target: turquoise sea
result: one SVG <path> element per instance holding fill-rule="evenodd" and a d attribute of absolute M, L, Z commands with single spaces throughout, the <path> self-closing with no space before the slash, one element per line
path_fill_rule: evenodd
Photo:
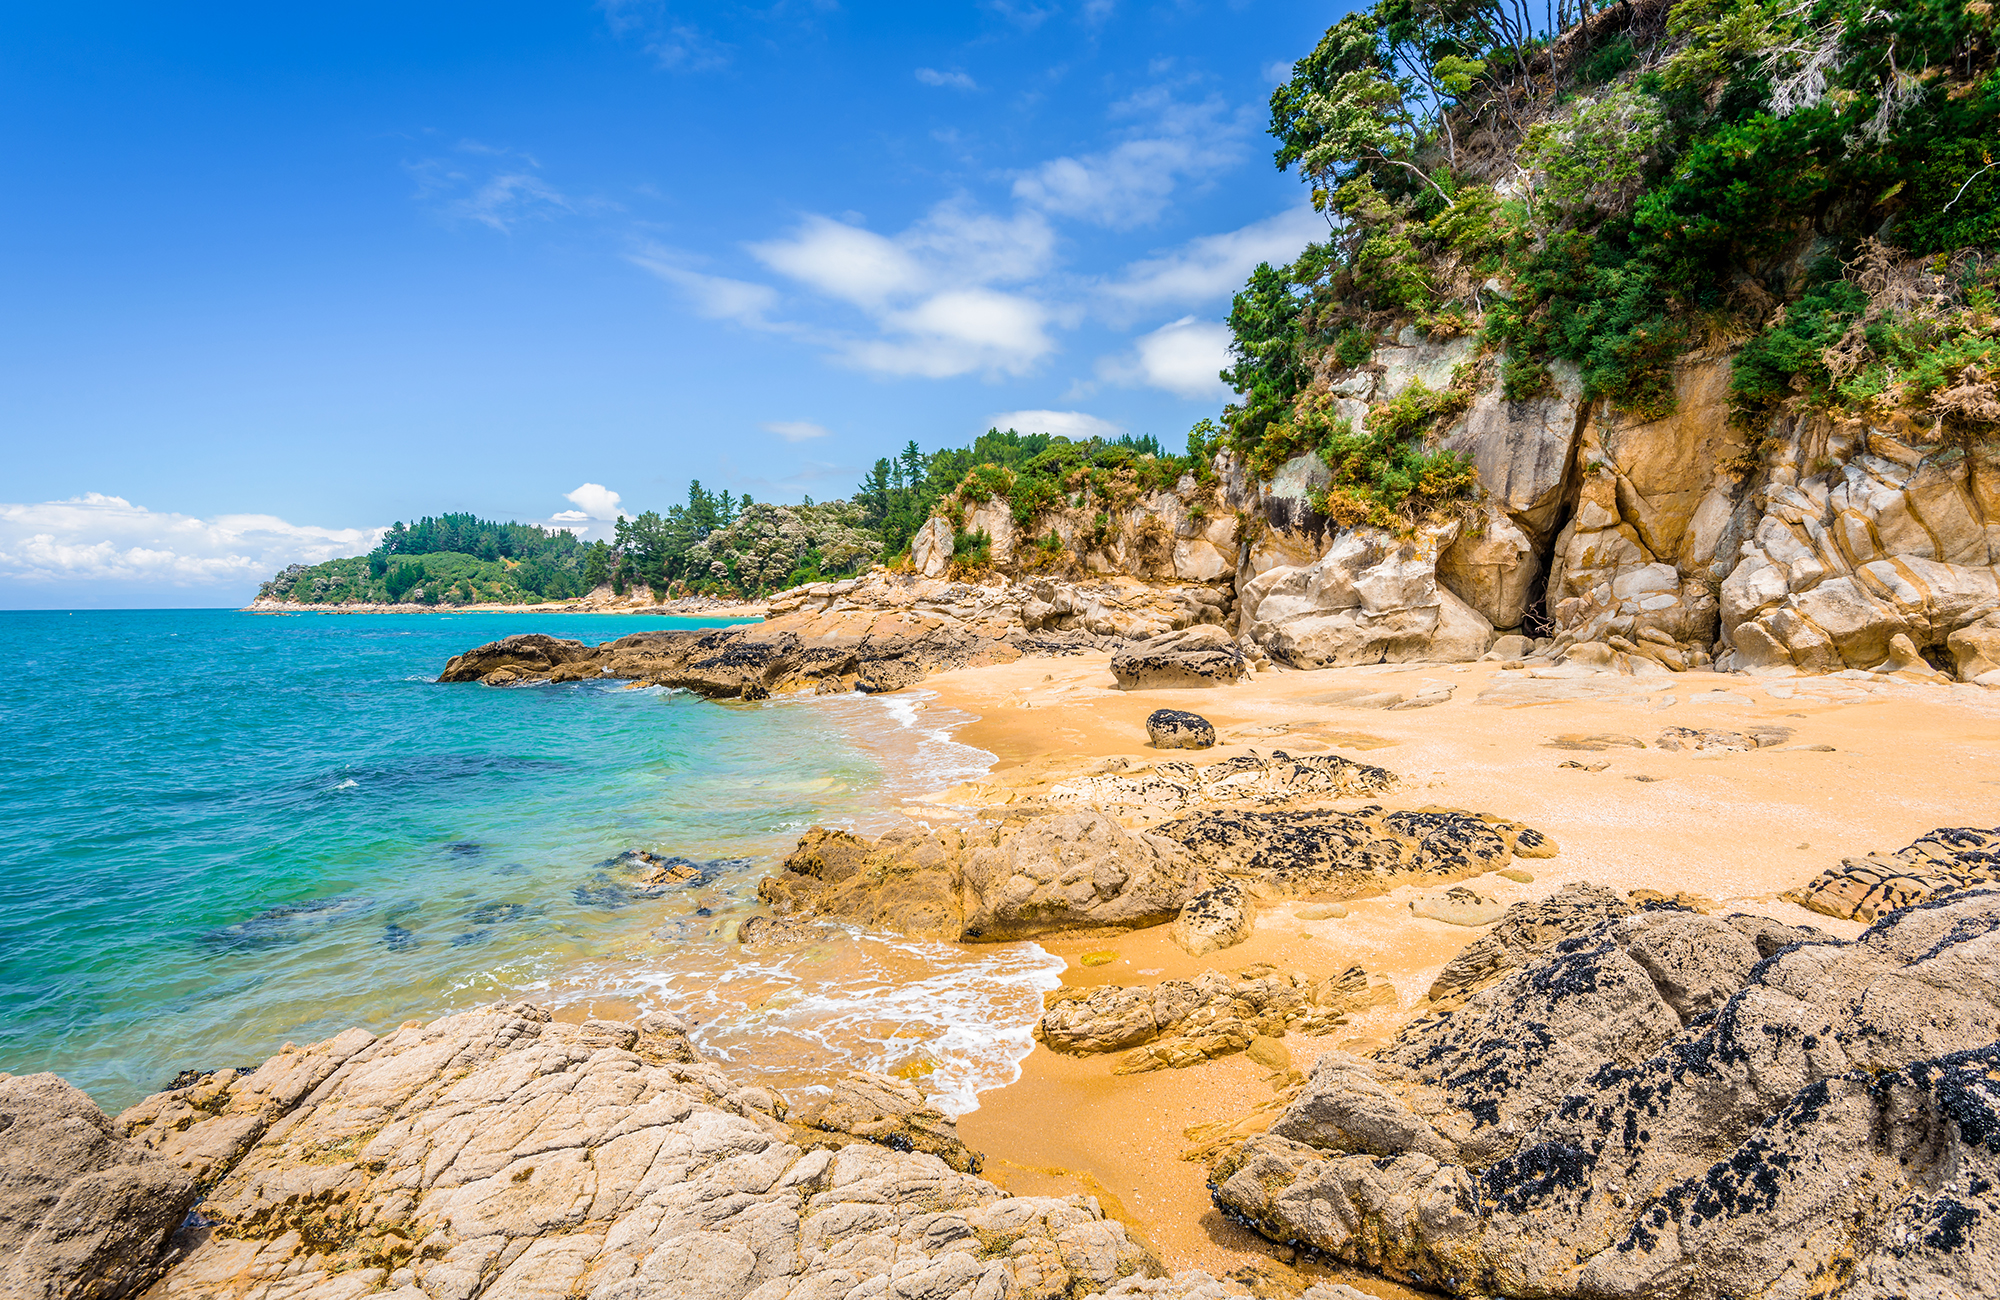
<path fill-rule="evenodd" d="M 58 1071 L 114 1112 L 186 1069 L 255 1064 L 287 1040 L 309 1042 L 357 1023 L 376 1030 L 517 994 L 555 1003 L 574 1015 L 663 1007 L 692 1015 L 708 1052 L 796 1087 L 849 1063 L 886 1069 L 919 1052 L 960 1109 L 1013 1073 L 1040 998 L 1062 965 L 1030 943 L 973 950 L 850 933 L 803 951 L 749 957 L 732 940 L 761 876 L 810 823 L 882 827 L 899 797 L 939 788 L 982 770 L 990 757 L 951 740 L 952 716 L 930 709 L 924 695 L 804 697 L 746 706 L 614 683 L 494 688 L 433 682 L 450 654 L 522 630 L 597 641 L 657 627 L 717 624 L 636 616 L 453 614 L 270 616 L 194 611 L 0 612 L 17 668 L 0 682 L 0 713 L 13 754 L 0 781 L 0 1071 Z M 636 848 L 698 864 L 696 882 L 659 899 L 638 894 L 619 855 Z"/>

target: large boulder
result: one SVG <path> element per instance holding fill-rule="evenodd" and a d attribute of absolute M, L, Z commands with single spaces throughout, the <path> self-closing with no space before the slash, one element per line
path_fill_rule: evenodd
<path fill-rule="evenodd" d="M 1138 928 L 1171 922 L 1203 885 L 1198 870 L 1176 842 L 1148 832 L 1130 831 L 1098 811 L 1079 811 L 1036 818 L 999 842 L 967 853 L 964 870 L 966 906 L 963 939 L 985 941 L 1013 940 L 1067 929 L 1103 927 Z"/>
<path fill-rule="evenodd" d="M 1115 654 L 1110 667 L 1119 687 L 1126 690 L 1194 688 L 1233 685 L 1250 672 L 1240 648 L 1225 630 L 1215 625 L 1203 625 L 1156 637 Z"/>
<path fill-rule="evenodd" d="M 874 841 L 846 831 L 811 828 L 782 866 L 759 884 L 759 896 L 782 914 L 807 914 L 915 936 L 966 941 L 1001 941 L 1079 928 L 1136 928 L 1168 923 L 1201 887 L 1200 877 L 1176 843 L 1144 832 L 1129 831 L 1102 813 L 1089 810 L 1046 814 L 1012 829 L 973 831 L 895 828 Z"/>
<path fill-rule="evenodd" d="M 960 1173 L 978 1173 L 984 1158 L 964 1146 L 954 1121 L 911 1081 L 864 1071 L 849 1071 L 834 1081 L 828 1096 L 803 1104 L 792 1118 L 796 1127 L 811 1131 L 801 1135 L 812 1143 L 819 1133 L 845 1134 L 900 1151 L 915 1151 L 935 1156 Z"/>
<path fill-rule="evenodd" d="M 26 1076 L 0 1075 L 0 1233 L 0 1262 L 8 1300 L 111 1300 L 143 1291 L 160 1273 L 164 1248 L 198 1198 L 200 1183 L 176 1164 L 123 1137 L 114 1123 L 86 1095 L 51 1073 Z"/>
<path fill-rule="evenodd" d="M 1658 909 L 1606 922 L 1473 995 L 1458 1012 L 1415 1022 L 1376 1061 L 1327 1057 L 1268 1133 L 1238 1145 L 1212 1170 L 1217 1203 L 1271 1237 L 1449 1294 L 1579 1297 L 1745 1294 L 1988 1295 L 2000 1277 L 2000 950 L 2000 891 L 1975 891 L 1891 914 L 1850 944 L 1820 936 L 1770 948 L 1785 930 L 1762 918 Z"/>
<path fill-rule="evenodd" d="M 593 659 L 597 650 L 581 641 L 561 639 L 540 633 L 522 633 L 480 646 L 451 658 L 437 680 L 441 682 L 464 682 L 475 681 L 503 671 L 519 677 L 547 677 L 563 666 Z"/>

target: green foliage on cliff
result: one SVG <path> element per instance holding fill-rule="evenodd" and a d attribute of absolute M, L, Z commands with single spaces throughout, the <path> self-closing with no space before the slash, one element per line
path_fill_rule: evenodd
<path fill-rule="evenodd" d="M 1647 417 L 1673 408 L 1672 367 L 1695 346 L 1738 343 L 1736 391 L 1743 418 L 1754 425 L 1813 406 L 1913 406 L 1959 437 L 1990 435 L 1995 416 L 1994 246 L 2000 239 L 2000 90 L 1992 0 L 1679 0 L 1556 13 L 1545 29 L 1502 0 L 1387 0 L 1338 22 L 1271 98 L 1277 166 L 1300 171 L 1330 231 L 1290 266 L 1256 268 L 1231 310 L 1235 364 L 1223 374 L 1241 396 L 1223 417 L 1232 443 L 1265 466 L 1309 443 L 1317 384 L 1361 363 L 1361 346 L 1412 322 L 1435 336 L 1476 330 L 1510 398 L 1545 392 L 1553 362 L 1575 365 L 1585 394 Z M 1360 478 L 1375 500 L 1403 474 Z"/>

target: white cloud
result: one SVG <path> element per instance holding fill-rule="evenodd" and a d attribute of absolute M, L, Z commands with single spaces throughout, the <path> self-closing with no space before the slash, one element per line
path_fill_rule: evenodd
<path fill-rule="evenodd" d="M 946 87 L 966 91 L 972 91 L 978 88 L 975 79 L 961 71 L 942 71 L 927 67 L 916 69 L 914 76 L 918 81 L 926 85 L 937 87 Z"/>
<path fill-rule="evenodd" d="M 1263 70 L 1264 79 L 1274 87 L 1288 83 L 1294 74 L 1295 66 L 1292 62 L 1280 60 L 1267 64 Z"/>
<path fill-rule="evenodd" d="M 886 374 L 940 378 L 981 371 L 991 374 L 1022 374 L 1055 348 L 1047 332 L 1053 312 L 1036 298 L 992 287 L 1028 280 L 1044 273 L 1053 261 L 1055 235 L 1039 212 L 1022 212 L 1006 219 L 978 212 L 955 200 L 936 205 L 924 218 L 892 238 L 851 223 L 811 214 L 789 236 L 748 246 L 751 253 L 768 266 L 816 292 L 861 309 L 875 330 L 871 336 L 825 331 L 814 338 L 854 367 Z"/>
<path fill-rule="evenodd" d="M 1125 140 L 1106 151 L 1051 160 L 1017 177 L 1012 190 L 1017 199 L 1046 211 L 1116 229 L 1128 229 L 1157 219 L 1184 178 L 1201 185 L 1240 160 L 1240 140 L 1250 119 L 1242 112 L 1230 113 L 1219 98 L 1192 105 L 1177 103 L 1162 89 L 1131 97 L 1113 109 L 1117 115 L 1151 119 L 1128 132 Z"/>
<path fill-rule="evenodd" d="M 558 520 L 571 521 L 581 519 L 612 520 L 618 517 L 621 498 L 620 494 L 600 484 L 586 482 L 564 496 L 582 511 L 565 511 L 553 517 Z"/>
<path fill-rule="evenodd" d="M 775 421 L 763 423 L 760 427 L 791 443 L 796 443 L 828 436 L 830 431 L 822 425 L 805 421 Z"/>
<path fill-rule="evenodd" d="M 1231 363 L 1228 348 L 1231 335 L 1226 325 L 1185 316 L 1138 338 L 1132 354 L 1100 360 L 1098 371 L 1102 377 L 1115 383 L 1148 385 L 1184 398 L 1195 399 L 1221 396 L 1228 391 L 1219 378 L 1219 371 Z"/>
<path fill-rule="evenodd" d="M 681 255 L 657 245 L 647 245 L 639 252 L 628 255 L 628 260 L 682 291 L 698 314 L 709 319 L 730 320 L 752 328 L 773 330 L 786 328 L 768 319 L 768 313 L 776 307 L 779 295 L 770 286 L 694 271 L 681 264 Z"/>
<path fill-rule="evenodd" d="M 1113 440 L 1124 432 L 1123 427 L 1112 422 L 1083 412 L 1040 409 L 1027 409 L 998 413 L 989 418 L 988 427 L 1004 430 L 1011 429 L 1024 434 L 1045 433 L 1080 441 L 1095 437 Z"/>
<path fill-rule="evenodd" d="M 748 246 L 750 252 L 769 267 L 826 294 L 867 308 L 921 287 L 928 278 L 911 253 L 895 241 L 853 225 L 816 215 L 807 217 L 789 237 Z"/>
<path fill-rule="evenodd" d="M 1242 288 L 1250 273 L 1259 262 L 1284 263 L 1293 260 L 1306 244 L 1327 234 L 1325 220 L 1304 204 L 1234 231 L 1196 238 L 1161 256 L 1128 264 L 1119 279 L 1104 287 L 1107 295 L 1134 308 L 1171 304 L 1198 305 L 1226 299 Z"/>
<path fill-rule="evenodd" d="M 180 588 L 234 585 L 260 581 L 292 563 L 311 563 L 370 551 L 383 533 L 381 528 L 332 529 L 295 525 L 270 514 L 230 514 L 207 519 L 152 510 L 122 498 L 92 492 L 66 500 L 28 504 L 0 504 L 0 578 L 36 583 L 110 582 L 167 585 Z"/>

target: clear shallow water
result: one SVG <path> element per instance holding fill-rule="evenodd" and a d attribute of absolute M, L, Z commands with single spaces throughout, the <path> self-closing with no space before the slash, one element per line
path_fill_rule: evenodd
<path fill-rule="evenodd" d="M 618 683 L 496 689 L 431 681 L 451 653 L 517 631 L 599 640 L 696 621 L 585 615 L 387 615 L 264 617 L 224 611 L 0 612 L 17 668 L 0 683 L 0 718 L 12 750 L 0 788 L 0 1071 L 57 1070 L 115 1112 L 185 1068 L 256 1063 L 286 1040 L 311 1041 L 356 1023 L 379 1029 L 519 993 L 576 1005 L 669 1007 L 698 1017 L 704 1047 L 788 1086 L 810 1085 L 832 1067 L 890 1067 L 922 1053 L 960 1110 L 980 1088 L 1008 1081 L 1058 963 L 1031 944 L 975 950 L 852 934 L 801 952 L 750 957 L 730 942 L 760 877 L 809 824 L 883 825 L 886 788 L 907 795 L 982 771 L 988 756 L 950 740 L 951 718 L 927 712 L 921 695 L 823 697 L 738 706 Z M 608 861 L 632 847 L 713 864 L 702 881 L 658 900 L 630 894 L 633 877 Z"/>

